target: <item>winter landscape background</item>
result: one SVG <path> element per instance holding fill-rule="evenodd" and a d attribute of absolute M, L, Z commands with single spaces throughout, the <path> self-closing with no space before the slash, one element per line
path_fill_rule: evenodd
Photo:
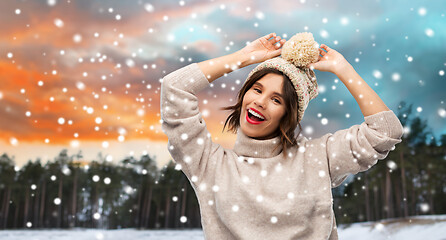
<path fill-rule="evenodd" d="M 420 239 L 417 234 L 433 239 L 443 239 L 446 189 L 446 111 L 444 90 L 446 86 L 445 9 L 443 1 L 391 1 L 315 0 L 242 1 L 192 0 L 188 1 L 50 0 L 3 0 L 0 6 L 0 229 L 74 229 L 93 228 L 122 230 L 60 231 L 60 236 L 70 240 L 84 234 L 93 239 L 109 239 L 116 236 L 160 234 L 157 238 L 177 234 L 180 239 L 188 234 L 201 238 L 202 232 L 185 230 L 201 228 L 198 203 L 187 179 L 172 161 L 167 150 L 167 138 L 161 130 L 159 107 L 160 79 L 168 73 L 187 65 L 234 52 L 244 47 L 246 43 L 272 32 L 286 39 L 301 31 L 313 32 L 316 41 L 326 44 L 342 53 L 364 79 L 399 117 L 404 126 L 403 142 L 383 160 L 368 171 L 348 178 L 343 185 L 333 190 L 335 212 L 338 223 L 376 222 L 372 227 L 359 223 L 340 231 L 341 240 L 356 235 L 392 239 Z M 364 119 L 353 97 L 334 75 L 324 72 L 316 72 L 320 95 L 311 102 L 302 121 L 303 133 L 307 138 L 314 138 L 361 123 Z M 220 132 L 228 113 L 217 109 L 232 104 L 247 75 L 256 66 L 248 66 L 219 79 L 198 95 L 200 111 L 214 140 L 226 148 L 232 148 L 236 135 Z M 53 235 L 52 231 L 35 232 L 0 230 L 0 238 L 47 238 Z M 378 222 L 393 219 L 405 222 L 420 215 L 435 219 L 436 224 L 423 222 L 389 226 Z M 184 229 L 181 233 L 162 229 Z M 158 232 L 130 229 L 154 229 Z"/>

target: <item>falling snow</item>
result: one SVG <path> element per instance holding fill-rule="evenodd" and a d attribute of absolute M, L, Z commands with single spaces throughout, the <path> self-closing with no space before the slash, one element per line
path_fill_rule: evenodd
<path fill-rule="evenodd" d="M 12 137 L 10 139 L 10 144 L 13 146 L 17 146 L 18 144 L 18 140 L 16 138 Z"/>
<path fill-rule="evenodd" d="M 56 25 L 58 28 L 62 28 L 64 25 L 64 23 L 61 19 L 57 18 L 54 20 L 55 27 Z"/>
<path fill-rule="evenodd" d="M 70 147 L 79 148 L 84 141 L 71 139 L 86 137 L 90 131 L 110 138 L 99 142 L 103 149 L 113 148 L 112 141 L 122 142 L 132 139 L 132 134 L 159 137 L 155 132 L 161 125 L 157 100 L 160 96 L 160 77 L 175 68 L 193 62 L 198 62 L 207 57 L 220 55 L 237 49 L 250 39 L 238 39 L 226 26 L 231 24 L 230 18 L 227 22 L 201 22 L 202 13 L 188 13 L 189 17 L 178 19 L 176 12 L 189 3 L 179 0 L 170 11 L 165 11 L 155 3 L 141 3 L 140 12 L 148 19 L 158 14 L 163 21 L 158 25 L 145 26 L 121 25 L 125 22 L 134 20 L 134 16 L 128 15 L 123 7 L 101 5 L 103 17 L 108 17 L 111 29 L 96 24 L 91 32 L 68 32 L 74 29 L 81 29 L 69 19 L 59 14 L 57 18 L 49 18 L 52 29 L 66 36 L 78 49 L 58 45 L 47 51 L 38 46 L 38 38 L 46 32 L 38 32 L 38 25 L 31 24 L 34 33 L 32 37 L 41 57 L 33 61 L 50 63 L 49 67 L 39 72 L 42 76 L 32 82 L 39 87 L 37 91 L 29 87 L 14 90 L 14 96 L 20 90 L 22 104 L 41 98 L 46 102 L 38 109 L 10 109 L 1 104 L 2 109 L 19 110 L 19 115 L 38 120 L 42 111 L 55 113 L 50 122 L 69 135 Z M 402 89 L 411 83 L 412 75 L 407 69 L 413 69 L 414 65 L 425 60 L 415 49 L 405 48 L 403 54 L 395 53 L 392 41 L 385 42 L 384 33 L 369 29 L 357 23 L 356 19 L 361 18 L 359 8 L 356 14 L 335 17 L 317 15 L 315 23 L 300 26 L 301 30 L 312 31 L 321 42 L 332 43 L 341 51 L 352 57 L 352 64 L 364 73 L 364 78 L 381 83 L 372 87 L 380 91 L 391 109 L 401 97 L 393 91 Z M 321 107 L 324 114 L 316 115 L 312 110 L 306 111 L 304 133 L 309 136 L 322 134 L 318 120 L 323 127 L 338 127 L 338 123 L 350 124 L 352 120 L 362 116 L 360 111 L 349 108 L 355 103 L 353 96 L 339 93 L 343 82 L 327 83 L 321 77 L 318 81 L 319 97 L 312 102 L 316 108 Z M 234 98 L 237 90 L 241 88 L 245 75 L 228 75 L 224 82 L 217 82 L 203 94 L 202 103 L 207 107 L 199 110 L 209 125 L 213 124 L 214 119 L 221 118 L 214 106 L 218 104 L 227 105 L 229 98 Z M 237 31 L 246 31 L 249 36 L 249 28 L 261 30 L 269 20 L 275 22 L 269 10 L 247 5 L 240 10 L 254 18 L 255 23 L 248 23 L 246 28 L 241 24 Z M 446 114 L 445 106 L 438 103 L 443 100 L 437 97 L 432 107 L 421 103 L 416 108 L 416 112 L 444 121 Z M 20 59 L 27 55 L 19 48 L 7 47 L 4 53 L 8 62 L 21 61 L 15 67 L 26 67 L 26 62 Z M 425 41 L 435 41 L 443 34 L 433 25 L 428 24 L 417 30 Z M 415 79 L 419 86 L 427 86 L 444 79 L 444 63 L 440 62 L 435 65 L 430 73 L 440 78 L 435 80 Z M 413 13 L 418 20 L 432 17 L 435 10 L 416 5 Z M 416 44 L 415 37 L 410 30 L 402 29 L 403 34 L 398 41 Z M 15 6 L 9 10 L 18 19 L 30 13 L 28 8 Z M 47 0 L 47 6 L 54 10 L 66 3 L 65 1 Z M 348 40 L 361 37 L 367 41 L 364 47 L 352 45 Z M 83 118 L 88 119 L 89 127 L 72 131 L 64 128 L 71 126 L 79 128 Z M 230 14 L 230 4 L 219 4 L 215 6 L 223 14 Z M 19 146 L 19 134 L 5 139 L 13 146 Z M 50 135 L 44 135 L 39 140 L 51 145 L 56 139 Z M 11 96 L 9 90 L 1 90 L 0 97 L 2 103 Z M 390 24 L 396 21 L 395 16 L 384 16 L 381 21 Z M 337 119 L 325 113 L 328 107 L 339 114 Z M 209 139 L 197 138 L 195 144 L 202 146 L 208 143 Z M 393 171 L 398 167 L 394 161 L 387 161 L 387 167 Z M 183 132 L 179 137 L 186 142 L 194 138 Z M 117 55 L 103 55 L 102 48 L 108 48 Z M 385 231 L 387 226 L 376 223 L 374 230 Z M 315 175 L 324 178 L 328 173 L 320 169 Z M 420 209 L 424 212 L 429 211 L 429 204 L 421 204 Z M 259 170 L 260 177 L 268 177 L 268 170 Z M 275 215 L 269 219 L 272 224 L 281 222 Z M 95 174 L 91 180 L 98 183 L 102 178 Z M 247 184 L 251 181 L 249 177 L 243 175 L 242 182 Z M 111 184 L 112 178 L 104 177 L 103 184 Z M 187 155 L 183 161 L 190 163 L 194 159 Z M 158 33 L 156 41 L 145 39 Z M 273 168 L 278 172 L 284 170 L 280 164 Z M 290 191 L 286 196 L 292 200 L 296 195 Z M 259 194 L 255 199 L 261 203 L 265 198 Z M 241 208 L 234 204 L 231 211 L 238 212 Z M 307 149 L 303 146 L 298 148 L 299 153 L 305 153 Z M 64 109 L 56 113 L 57 106 L 65 104 Z M 206 191 L 206 183 L 200 183 L 200 190 Z M 211 191 L 218 192 L 221 187 L 214 185 Z M 56 198 L 52 201 L 57 205 L 61 204 L 61 199 Z M 394 64 L 402 68 L 387 68 L 388 64 Z M 101 213 L 94 213 L 94 219 L 101 219 Z M 187 216 L 180 216 L 180 222 L 187 222 Z M 141 37 L 132 35 L 132 31 L 141 32 Z M 222 40 L 221 46 L 215 44 L 214 39 Z M 125 126 L 127 130 L 123 127 L 107 128 L 109 123 L 114 126 Z M 250 164 L 256 163 L 252 157 L 246 160 Z M 311 5 L 304 0 L 299 0 L 299 4 Z M 410 133 L 410 128 L 404 127 L 405 134 Z M 125 191 L 132 193 L 132 187 L 128 186 Z M 112 161 L 113 157 L 109 154 L 106 161 Z M 193 176 L 191 181 L 196 182 L 199 177 Z M 57 84 L 57 92 L 50 89 Z M 281 35 L 292 36 L 292 31 Z M 27 222 L 26 227 L 32 227 L 32 222 Z M 182 165 L 177 164 L 175 169 L 180 170 Z M 54 181 L 58 178 L 53 175 L 50 180 Z M 184 29 L 195 33 L 190 35 Z M 196 39 L 192 36 L 199 36 L 203 39 Z M 339 32 L 346 36 L 341 39 Z M 128 122 L 127 118 L 137 119 Z M 36 189 L 34 183 L 30 189 Z M 90 41 L 98 41 L 91 45 Z M 427 48 L 420 50 L 428 52 Z M 73 112 L 76 118 L 69 114 Z"/>

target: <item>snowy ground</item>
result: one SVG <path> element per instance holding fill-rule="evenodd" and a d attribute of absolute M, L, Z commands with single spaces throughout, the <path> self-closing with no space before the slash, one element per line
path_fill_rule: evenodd
<path fill-rule="evenodd" d="M 34 231 L 30 230 L 4 231 L 0 231 L 0 239 L 15 240 L 93 240 L 128 240 L 132 239 L 139 240 L 151 239 L 162 240 L 204 240 L 203 232 L 200 230 L 186 230 L 182 231 L 178 230 L 139 230 L 129 229 L 117 230 L 77 229 L 75 230 L 38 230 Z"/>
<path fill-rule="evenodd" d="M 340 240 L 348 240 L 352 239 L 371 240 L 383 239 L 402 240 L 446 240 L 446 215 L 430 215 L 428 216 L 423 216 L 411 217 L 407 219 L 389 219 L 376 222 L 355 223 L 348 226 L 346 225 L 340 225 L 338 231 Z"/>
<path fill-rule="evenodd" d="M 377 222 L 373 222 L 357 223 L 349 225 L 340 225 L 338 231 L 340 240 L 354 240 L 358 239 L 365 240 L 378 240 L 382 239 L 403 240 L 446 240 L 446 215 L 436 215 L 434 216 L 419 216 L 408 219 L 390 219 Z M 74 230 L 12 230 L 0 231 L 0 239 L 17 240 L 44 240 L 48 239 L 61 240 L 103 240 L 142 239 L 171 240 L 204 240 L 202 230 L 161 230 L 143 231 L 131 229 L 115 230 L 79 229 Z"/>

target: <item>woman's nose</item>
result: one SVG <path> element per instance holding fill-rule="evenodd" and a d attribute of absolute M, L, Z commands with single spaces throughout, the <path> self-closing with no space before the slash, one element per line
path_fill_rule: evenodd
<path fill-rule="evenodd" d="M 266 101 L 265 97 L 260 97 L 255 100 L 255 104 L 259 106 L 260 107 L 264 108 L 265 106 L 265 101 Z"/>

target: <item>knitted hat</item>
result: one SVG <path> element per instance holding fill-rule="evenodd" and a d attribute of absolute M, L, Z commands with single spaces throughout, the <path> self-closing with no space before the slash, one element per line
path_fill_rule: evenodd
<path fill-rule="evenodd" d="M 264 69 L 276 69 L 287 75 L 293 84 L 298 97 L 298 123 L 302 120 L 305 111 L 310 100 L 314 99 L 318 94 L 318 87 L 314 71 L 309 68 L 304 67 L 311 63 L 317 62 L 319 57 L 319 45 L 313 38 L 312 33 L 303 32 L 295 35 L 283 45 L 281 56 L 266 60 L 254 68 L 249 74 L 245 82 L 249 80 L 254 73 Z"/>

